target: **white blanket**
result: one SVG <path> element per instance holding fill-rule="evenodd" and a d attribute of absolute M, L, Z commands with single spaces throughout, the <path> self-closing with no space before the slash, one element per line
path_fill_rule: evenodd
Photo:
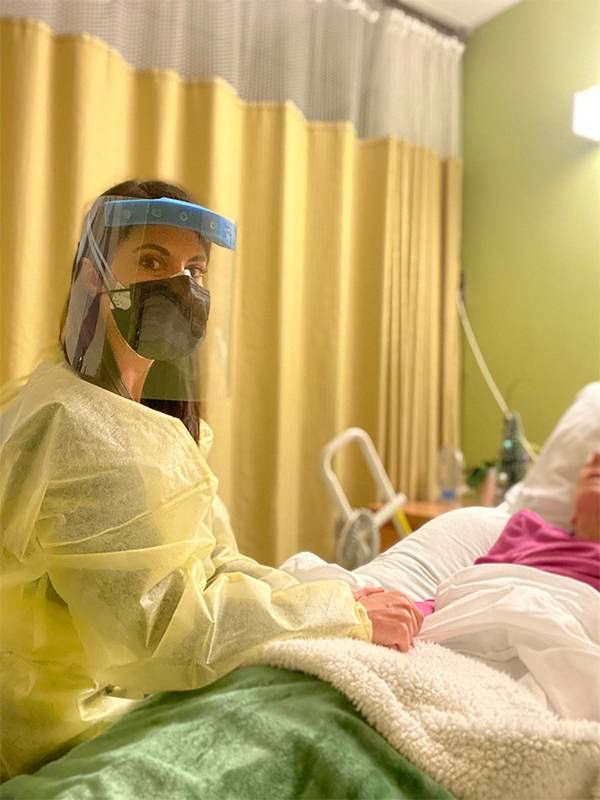
<path fill-rule="evenodd" d="M 500 565 L 469 567 L 441 585 L 438 594 L 439 611 L 429 617 L 414 648 L 407 655 L 354 640 L 300 640 L 272 642 L 263 652 L 259 662 L 310 673 L 333 684 L 399 752 L 437 780 L 457 797 L 469 800 L 563 800 L 600 799 L 600 724 L 590 720 L 560 719 L 513 678 L 480 662 L 481 657 L 498 664 L 521 663 L 523 676 L 530 675 L 563 715 L 574 717 L 597 713 L 599 637 L 598 593 L 581 583 L 528 568 Z M 476 659 L 450 650 L 449 646 L 471 652 Z"/>
<path fill-rule="evenodd" d="M 494 667 L 508 673 L 546 702 L 547 706 L 564 718 L 600 720 L 600 593 L 582 582 L 519 565 L 487 564 L 466 568 L 441 584 L 436 595 L 436 613 L 425 619 L 419 638 L 443 644 L 451 649 L 477 657 Z"/>

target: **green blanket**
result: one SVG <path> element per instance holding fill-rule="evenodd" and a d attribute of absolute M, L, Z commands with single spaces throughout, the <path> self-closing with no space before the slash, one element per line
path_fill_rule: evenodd
<path fill-rule="evenodd" d="M 358 798 L 381 800 L 388 798 L 446 800 L 452 796 L 400 755 L 354 710 L 349 701 L 330 685 L 305 674 L 261 666 L 241 668 L 202 690 L 158 695 L 132 710 L 101 736 L 77 747 L 33 775 L 17 776 L 0 787 L 1 800 L 154 800 L 161 797 L 170 800 L 226 800 L 230 799 L 275 800 Z"/>

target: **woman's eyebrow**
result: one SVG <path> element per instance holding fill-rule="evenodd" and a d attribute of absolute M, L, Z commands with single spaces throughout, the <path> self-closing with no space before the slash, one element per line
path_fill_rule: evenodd
<path fill-rule="evenodd" d="M 143 244 L 134 250 L 133 252 L 138 252 L 143 249 L 150 248 L 154 249 L 158 251 L 168 257 L 172 254 L 167 249 L 157 244 L 146 243 L 148 244 Z"/>
<path fill-rule="evenodd" d="M 167 257 L 172 256 L 169 250 L 157 244 L 151 243 L 145 243 L 135 249 L 133 252 L 138 252 L 143 249 L 152 249 L 156 250 L 162 254 Z M 208 261 L 207 255 L 201 253 L 190 257 L 187 261 L 188 263 L 192 261 Z"/>

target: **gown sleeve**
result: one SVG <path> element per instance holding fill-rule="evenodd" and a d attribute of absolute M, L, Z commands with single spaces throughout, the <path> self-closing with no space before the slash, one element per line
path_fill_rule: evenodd
<path fill-rule="evenodd" d="M 196 688 L 209 683 L 258 653 L 262 645 L 277 637 L 351 637 L 370 640 L 371 625 L 363 605 L 356 603 L 349 586 L 335 580 L 301 584 L 285 572 L 263 566 L 239 553 L 227 521 L 215 499 L 216 481 L 202 454 L 180 423 L 122 400 L 124 413 L 138 412 L 135 428 L 107 419 L 102 431 L 91 425 L 56 425 L 58 438 L 49 448 L 44 497 L 35 529 L 52 587 L 68 608 L 95 681 L 118 688 L 129 698 L 152 692 Z"/>

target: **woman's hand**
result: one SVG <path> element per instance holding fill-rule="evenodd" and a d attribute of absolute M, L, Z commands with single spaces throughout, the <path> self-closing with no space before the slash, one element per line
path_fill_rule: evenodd
<path fill-rule="evenodd" d="M 420 629 L 423 621 L 423 616 L 412 600 L 402 593 L 397 591 L 386 591 L 381 588 L 365 588 L 353 592 L 354 598 L 366 608 L 373 630 L 373 643 L 389 647 L 406 653 L 413 644 L 414 637 Z"/>

